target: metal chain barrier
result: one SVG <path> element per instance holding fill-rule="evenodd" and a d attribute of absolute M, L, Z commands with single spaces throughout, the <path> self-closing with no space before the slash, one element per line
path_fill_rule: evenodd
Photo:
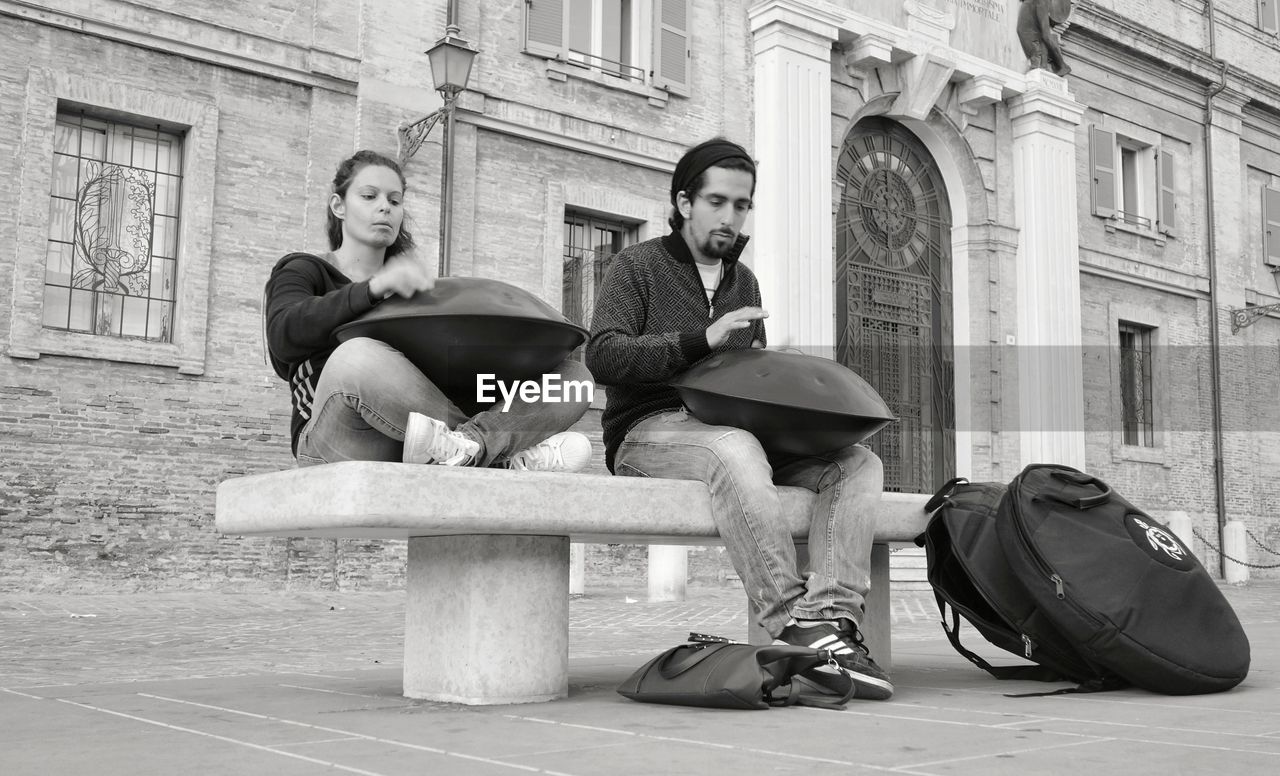
<path fill-rule="evenodd" d="M 1246 528 L 1246 534 L 1262 549 L 1270 554 L 1280 556 L 1280 552 L 1274 550 L 1262 543 L 1252 531 Z"/>
<path fill-rule="evenodd" d="M 1211 542 L 1197 529 L 1193 528 L 1191 533 L 1213 551 L 1229 561 L 1245 567 L 1256 569 L 1273 569 L 1280 568 L 1280 563 L 1268 565 L 1257 564 L 1246 562 L 1225 554 L 1221 549 Z M 1264 545 L 1246 529 L 1246 533 L 1266 551 L 1276 555 L 1280 555 L 1280 553 L 1269 548 Z"/>

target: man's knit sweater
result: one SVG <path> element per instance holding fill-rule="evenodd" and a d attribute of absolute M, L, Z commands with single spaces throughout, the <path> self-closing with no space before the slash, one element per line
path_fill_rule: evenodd
<path fill-rule="evenodd" d="M 602 422 L 607 467 L 613 472 L 615 453 L 632 427 L 649 416 L 683 406 L 679 396 L 669 383 L 677 375 L 712 352 L 706 340 L 706 329 L 722 315 L 742 307 L 762 305 L 757 281 L 752 271 L 737 260 L 748 239 L 742 236 L 724 259 L 724 276 L 709 303 L 693 257 L 682 235 L 674 232 L 624 249 L 616 255 L 597 296 L 585 362 L 598 383 L 610 387 Z M 763 320 L 756 320 L 751 326 L 733 331 L 717 351 L 749 348 L 754 340 L 766 343 Z"/>

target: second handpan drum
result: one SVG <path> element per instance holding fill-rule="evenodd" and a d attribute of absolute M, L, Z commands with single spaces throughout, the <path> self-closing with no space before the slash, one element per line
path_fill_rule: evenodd
<path fill-rule="evenodd" d="M 705 424 L 733 426 L 753 432 L 767 452 L 802 455 L 819 454 L 861 442 L 896 419 L 878 393 L 855 372 L 832 360 L 809 355 L 757 349 L 714 354 L 690 368 L 671 383 L 691 413 Z"/>
<path fill-rule="evenodd" d="M 392 296 L 361 317 L 334 330 L 339 342 L 360 336 L 384 341 L 401 352 L 465 411 L 472 413 L 481 407 L 476 401 L 476 375 L 489 373 L 506 383 L 537 378 L 553 370 L 587 339 L 587 330 L 568 321 L 562 314 L 530 292 L 501 281 L 480 278 L 448 277 L 437 280 L 434 288 L 408 299 Z"/>

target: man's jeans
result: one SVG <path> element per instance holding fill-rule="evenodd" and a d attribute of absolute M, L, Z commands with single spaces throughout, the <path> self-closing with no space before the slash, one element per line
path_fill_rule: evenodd
<path fill-rule="evenodd" d="M 632 428 L 614 456 L 617 475 L 699 480 L 709 485 L 715 522 L 761 626 L 776 637 L 790 619 L 862 619 L 864 600 L 870 588 L 869 565 L 875 522 L 869 516 L 883 489 L 883 470 L 878 456 L 859 444 L 818 456 L 771 461 L 753 434 L 737 428 L 704 424 L 682 410 L 649 417 Z M 808 540 L 809 568 L 803 575 L 797 565 L 795 545 L 781 517 L 781 505 L 776 485 L 800 486 L 819 494 L 811 514 Z"/>
<path fill-rule="evenodd" d="M 590 406 L 590 401 L 527 402 L 515 397 L 507 412 L 502 412 L 502 401 L 470 418 L 400 352 L 382 342 L 367 338 L 354 338 L 339 345 L 328 359 L 318 382 L 312 416 L 299 436 L 297 460 L 300 466 L 349 460 L 398 462 L 402 459 L 404 432 L 411 410 L 442 421 L 481 445 L 473 466 L 488 466 L 572 426 Z M 566 360 L 553 371 L 564 381 L 593 381 L 588 369 L 579 362 Z"/>

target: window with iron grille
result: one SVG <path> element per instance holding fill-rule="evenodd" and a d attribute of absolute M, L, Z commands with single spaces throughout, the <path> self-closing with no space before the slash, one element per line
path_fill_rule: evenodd
<path fill-rule="evenodd" d="M 182 175 L 182 136 L 156 126 L 146 127 L 60 110 L 55 125 L 44 283 L 43 328 L 106 336 L 172 342 L 177 280 L 179 219 Z"/>
<path fill-rule="evenodd" d="M 562 312 L 572 321 L 589 329 L 597 287 L 601 284 L 614 255 L 636 241 L 636 229 L 630 225 L 595 215 L 566 211 L 564 223 L 563 288 Z"/>
<path fill-rule="evenodd" d="M 1152 365 L 1152 328 L 1130 323 L 1121 323 L 1119 327 L 1121 407 L 1124 445 L 1154 447 Z"/>

